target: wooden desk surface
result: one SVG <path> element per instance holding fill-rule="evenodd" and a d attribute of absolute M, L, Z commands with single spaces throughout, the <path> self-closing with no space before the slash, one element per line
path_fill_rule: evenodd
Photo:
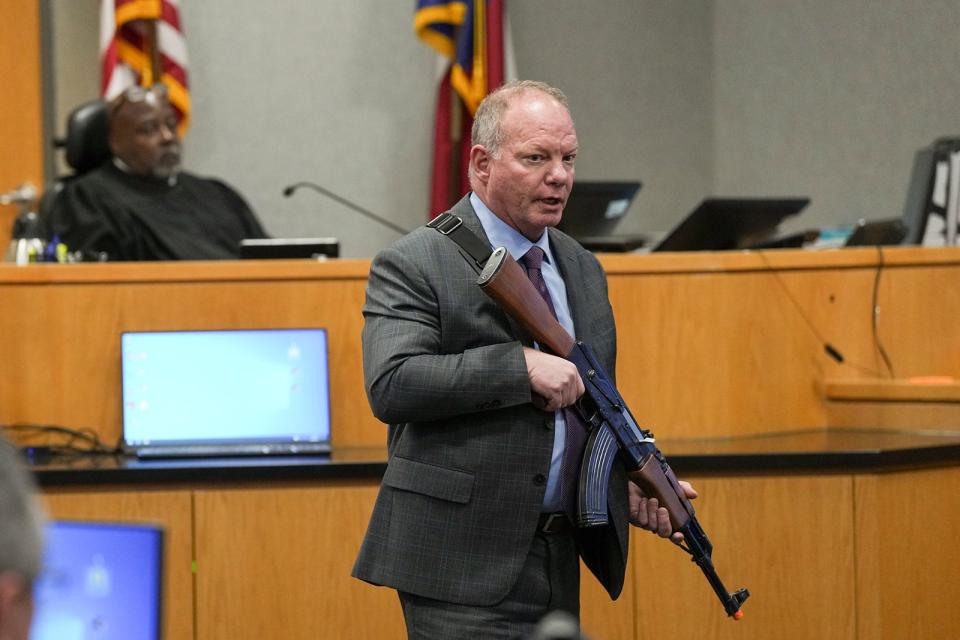
<path fill-rule="evenodd" d="M 931 467 L 960 466 L 960 431 L 942 434 L 925 434 L 907 431 L 834 430 L 773 433 L 716 439 L 660 440 L 658 445 L 676 472 L 682 476 L 806 473 L 817 472 L 876 473 Z M 381 447 L 346 447 L 332 451 L 329 456 L 297 456 L 147 460 L 115 455 L 74 455 L 58 457 L 32 467 L 41 486 L 147 485 L 190 484 L 207 487 L 219 483 L 258 483 L 301 481 L 313 484 L 341 480 L 379 480 L 386 467 L 386 450 Z"/>

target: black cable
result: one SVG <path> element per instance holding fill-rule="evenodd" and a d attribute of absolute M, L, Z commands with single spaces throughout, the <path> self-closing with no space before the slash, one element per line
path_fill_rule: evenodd
<path fill-rule="evenodd" d="M 48 456 L 114 455 L 122 452 L 119 447 L 109 447 L 102 442 L 96 432 L 89 428 L 73 429 L 57 425 L 49 425 L 25 423 L 1 424 L 0 429 L 7 432 L 25 434 L 31 440 L 21 447 L 29 453 L 43 451 L 43 455 Z M 42 443 L 35 442 L 38 436 L 43 439 Z"/>
<path fill-rule="evenodd" d="M 877 244 L 878 262 L 873 287 L 871 307 L 871 324 L 874 343 L 884 363 L 891 378 L 895 378 L 894 370 L 890 358 L 879 337 L 878 328 L 879 304 L 878 305 L 879 285 L 882 271 L 885 264 L 883 251 L 881 246 Z"/>
<path fill-rule="evenodd" d="M 833 345 L 824 339 L 822 335 L 807 315 L 805 311 L 797 301 L 777 270 L 772 267 L 763 251 L 758 251 L 757 254 L 763 262 L 767 271 L 773 275 L 779 284 L 784 293 L 794 306 L 800 316 L 804 321 L 811 332 L 821 344 L 825 352 L 828 356 L 839 364 L 847 364 L 873 377 L 878 377 L 877 372 L 852 361 L 846 359 L 840 351 Z"/>

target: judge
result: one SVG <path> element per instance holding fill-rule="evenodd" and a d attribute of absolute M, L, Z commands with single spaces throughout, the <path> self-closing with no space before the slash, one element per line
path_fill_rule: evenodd
<path fill-rule="evenodd" d="M 249 206 L 237 192 L 220 180 L 200 177 L 181 170 L 181 145 L 176 129 L 176 117 L 163 84 L 149 88 L 134 86 L 110 103 L 108 115 L 108 142 L 112 157 L 110 161 L 67 184 L 54 200 L 46 225 L 49 239 L 65 243 L 70 252 L 81 251 L 86 258 L 93 255 L 110 260 L 197 260 L 238 258 L 240 240 L 247 238 L 263 238 L 267 235 Z"/>

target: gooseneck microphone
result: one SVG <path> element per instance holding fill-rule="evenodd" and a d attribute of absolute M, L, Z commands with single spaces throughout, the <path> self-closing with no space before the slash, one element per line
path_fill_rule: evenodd
<path fill-rule="evenodd" d="M 309 188 L 332 199 L 345 206 L 361 214 L 402 235 L 408 234 L 409 230 L 403 228 L 342 197 L 312 182 L 306 181 L 301 181 L 288 186 L 283 189 L 283 196 L 289 197 L 300 188 L 305 187 Z"/>

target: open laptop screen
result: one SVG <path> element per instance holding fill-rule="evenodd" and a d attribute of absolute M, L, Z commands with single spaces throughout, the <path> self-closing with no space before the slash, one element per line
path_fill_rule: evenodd
<path fill-rule="evenodd" d="M 35 613 L 29 640 L 84 640 L 90 638 L 106 640 L 156 640 L 160 639 L 163 541 L 162 530 L 155 526 L 90 522 L 52 521 L 46 526 L 43 570 L 34 587 Z"/>
<path fill-rule="evenodd" d="M 652 250 L 657 251 L 714 251 L 747 249 L 773 238 L 780 224 L 784 219 L 798 214 L 810 203 L 809 197 L 791 198 L 707 198 L 678 225 L 665 236 Z"/>
<path fill-rule="evenodd" d="M 629 209 L 632 202 L 642 185 L 639 181 L 575 181 L 563 212 L 562 218 L 557 228 L 578 239 L 584 236 L 599 236 L 611 234 Z"/>
<path fill-rule="evenodd" d="M 182 446 L 184 456 L 195 450 L 213 454 L 250 453 L 246 446 L 265 453 L 314 452 L 330 443 L 330 412 L 326 329 L 317 328 L 301 329 L 278 329 L 127 332 L 121 337 L 122 361 L 123 439 L 127 448 L 148 456 L 152 447 L 162 452 L 171 446 Z M 193 445 L 205 445 L 217 449 L 210 451 Z"/>

